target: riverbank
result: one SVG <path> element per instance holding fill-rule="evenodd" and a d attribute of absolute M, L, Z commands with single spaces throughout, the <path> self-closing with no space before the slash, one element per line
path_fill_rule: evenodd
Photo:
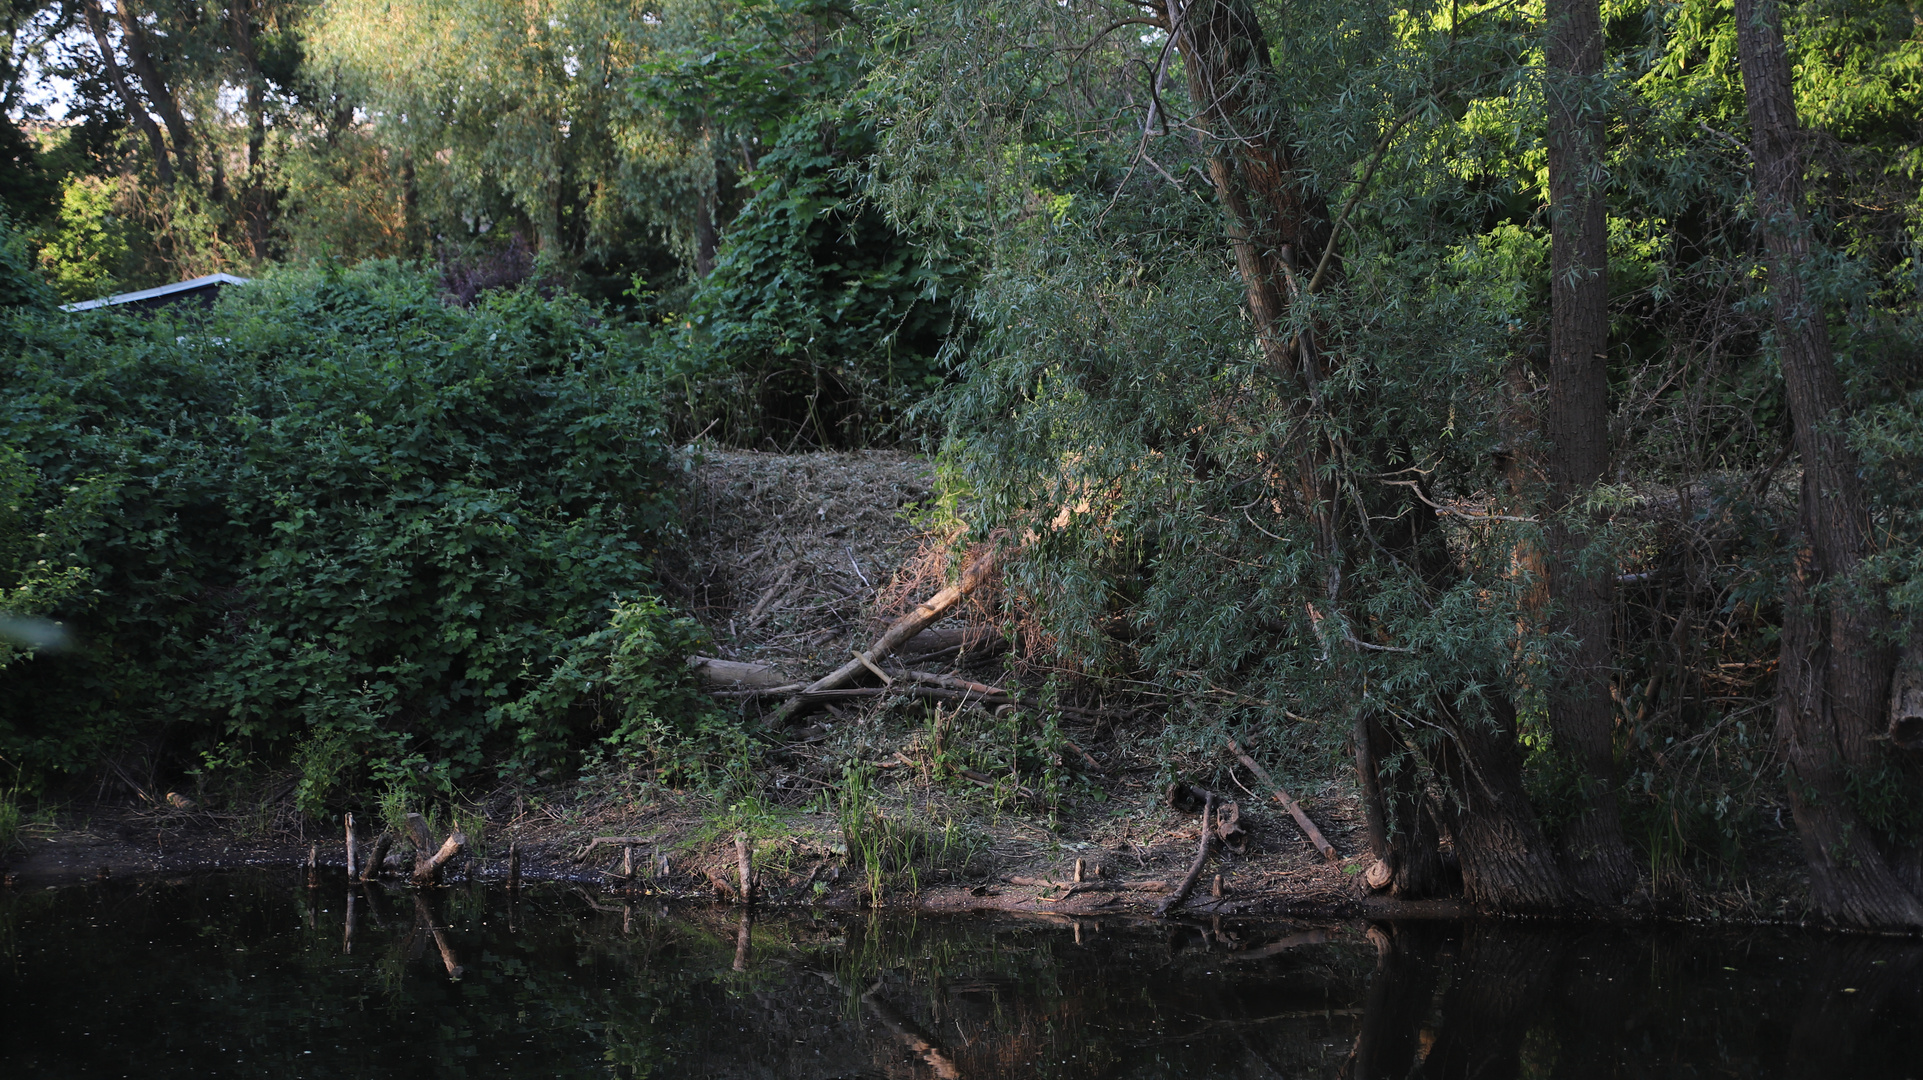
<path fill-rule="evenodd" d="M 1169 738 L 1157 718 L 1087 699 L 1068 708 L 984 701 L 983 689 L 1035 687 L 1044 676 L 965 606 L 883 661 L 897 672 L 760 735 L 751 767 L 710 762 L 705 783 L 659 784 L 658 772 L 606 765 L 575 780 L 492 791 L 455 807 L 472 847 L 453 874 L 499 879 L 514 849 L 526 880 L 563 880 L 609 892 L 708 902 L 740 900 L 738 835 L 750 849 L 758 904 L 999 911 L 1046 915 L 1151 914 L 1167 905 L 1195 862 L 1203 825 L 1197 806 L 1170 806 L 1170 782 L 1207 785 L 1232 801 L 1239 835 L 1213 847 L 1179 911 L 1210 916 L 1455 917 L 1470 913 L 1456 900 L 1396 901 L 1372 878 L 1358 802 L 1344 762 L 1318 762 L 1279 778 L 1329 849 L 1323 852 L 1275 797 L 1271 778 L 1252 771 L 1228 747 Z M 721 708 L 759 714 L 874 641 L 881 627 L 941 584 L 950 552 L 931 524 L 932 475 L 925 460 L 890 452 L 777 455 L 715 450 L 698 456 L 686 498 L 689 539 L 662 567 L 681 604 L 707 627 L 715 656 L 695 661 Z M 100 784 L 94 802 L 70 803 L 23 829 L 18 849 L 0 856 L 5 875 L 21 887 L 260 865 L 345 865 L 344 835 L 294 812 L 291 775 L 170 794 L 160 778 L 119 771 Z M 1785 816 L 1757 814 L 1744 838 L 1744 863 L 1714 869 L 1654 859 L 1629 906 L 1592 914 L 1616 920 L 1688 920 L 1797 925 L 1809 920 L 1803 866 Z M 364 842 L 378 829 L 375 792 L 356 802 Z M 903 674 L 977 688 L 961 692 L 924 682 L 915 696 Z M 1254 759 L 1288 760 L 1288 747 L 1249 746 Z"/>

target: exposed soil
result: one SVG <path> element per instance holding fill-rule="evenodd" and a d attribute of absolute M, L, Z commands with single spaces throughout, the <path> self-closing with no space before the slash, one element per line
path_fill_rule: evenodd
<path fill-rule="evenodd" d="M 1061 915 L 1143 914 L 1159 906 L 1196 856 L 1200 819 L 1165 805 L 1161 784 L 1170 774 L 1202 779 L 1228 760 L 1219 753 L 1170 762 L 1140 721 L 1116 725 L 1097 712 L 1047 718 L 905 697 L 871 697 L 833 703 L 784 731 L 760 774 L 728 795 L 695 794 L 628 773 L 530 791 L 498 791 L 470 809 L 484 824 L 454 874 L 501 878 L 513 845 L 526 878 L 569 880 L 602 889 L 694 900 L 736 900 L 738 831 L 753 842 L 757 902 L 847 907 L 877 903 L 936 911 L 992 910 Z M 691 546 L 670 570 L 670 582 L 713 634 L 720 658 L 771 666 L 774 681 L 807 681 L 841 664 L 900 609 L 939 587 L 947 546 L 910 519 L 932 494 L 929 465 L 911 456 L 882 452 L 788 455 L 716 451 L 695 469 L 686 506 Z M 1465 915 L 1456 902 L 1396 902 L 1365 887 L 1359 808 L 1341 777 L 1286 782 L 1342 858 L 1326 862 L 1256 780 L 1238 767 L 1232 775 L 1248 840 L 1242 852 L 1219 850 L 1183 911 L 1190 914 L 1408 917 Z M 4 872 L 21 888 L 114 876 L 272 863 L 344 863 L 342 837 L 306 835 L 300 826 L 170 805 L 151 797 L 104 804 L 25 831 Z M 1791 837 L 1786 828 L 1745 880 L 1716 892 L 1662 881 L 1623 916 L 1800 922 L 1804 909 Z M 866 812 L 895 832 L 943 850 L 884 871 L 878 889 L 841 826 L 850 771 L 864 779 Z M 980 647 L 907 661 L 917 667 L 989 684 L 1012 677 L 1001 653 Z M 734 689 L 726 704 L 753 710 L 777 701 Z M 582 857 L 594 837 L 628 837 Z"/>

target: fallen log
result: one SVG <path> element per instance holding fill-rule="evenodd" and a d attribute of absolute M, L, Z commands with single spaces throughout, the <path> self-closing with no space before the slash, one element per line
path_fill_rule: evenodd
<path fill-rule="evenodd" d="M 688 667 L 703 681 L 736 689 L 774 688 L 791 682 L 771 665 L 734 661 L 694 655 L 687 658 Z"/>
<path fill-rule="evenodd" d="M 1284 807 L 1314 846 L 1328 862 L 1339 862 L 1340 856 L 1298 804 L 1235 740 L 1231 739 L 1227 744 L 1232 753 L 1263 783 L 1272 788 L 1272 798 Z"/>
<path fill-rule="evenodd" d="M 1193 890 L 1212 852 L 1213 843 L 1216 838 L 1213 818 L 1217 796 L 1212 792 L 1205 792 L 1198 853 L 1188 872 L 1172 894 L 1158 906 L 1155 912 L 1157 917 L 1165 917 L 1171 911 L 1182 904 Z"/>
<path fill-rule="evenodd" d="M 804 706 L 812 695 L 840 688 L 946 615 L 965 596 L 991 577 L 998 563 L 998 551 L 991 549 L 965 567 L 958 582 L 941 590 L 895 622 L 874 644 L 834 671 L 811 684 L 777 710 L 769 722 L 777 726 L 784 723 Z"/>
<path fill-rule="evenodd" d="M 1037 699 L 1002 695 L 983 695 L 969 691 L 905 683 L 899 680 L 893 686 L 845 688 L 817 691 L 802 690 L 787 704 L 841 699 L 901 695 L 989 706 L 1012 705 L 1035 710 L 1050 709 L 1065 716 L 1093 719 L 1126 719 L 1134 714 L 1073 706 L 1049 705 Z M 735 692 L 725 696 L 769 696 L 766 691 Z"/>
<path fill-rule="evenodd" d="M 922 657 L 951 652 L 992 649 L 1005 642 L 1000 634 L 987 627 L 964 627 L 960 628 L 935 628 L 925 629 L 901 645 L 896 651 L 898 655 Z"/>
<path fill-rule="evenodd" d="M 951 676 L 891 666 L 886 672 L 897 679 L 904 679 L 924 685 L 971 693 L 987 697 L 1013 698 L 1011 692 L 1003 688 Z"/>
<path fill-rule="evenodd" d="M 577 864 L 584 861 L 595 848 L 603 844 L 619 846 L 636 846 L 652 843 L 656 838 L 655 834 L 647 836 L 601 836 L 593 838 L 590 842 L 574 859 Z"/>

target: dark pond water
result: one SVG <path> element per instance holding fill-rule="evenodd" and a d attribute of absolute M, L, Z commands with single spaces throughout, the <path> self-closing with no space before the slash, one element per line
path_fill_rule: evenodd
<path fill-rule="evenodd" d="M 1478 924 L 1409 924 L 1326 928 L 776 914 L 744 926 L 730 909 L 664 909 L 561 889 L 529 889 L 513 902 L 503 891 L 462 887 L 427 896 L 333 884 L 311 890 L 283 874 L 244 873 L 0 895 L 0 1078 L 50 1077 L 1349 1077 L 1923 1077 L 1923 944 L 1768 932 L 1706 933 Z"/>

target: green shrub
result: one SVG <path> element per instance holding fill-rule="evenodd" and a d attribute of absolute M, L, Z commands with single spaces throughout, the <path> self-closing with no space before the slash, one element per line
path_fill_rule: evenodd
<path fill-rule="evenodd" d="M 0 431 L 38 478 L 30 501 L 44 512 L 83 487 L 99 492 L 72 531 L 72 563 L 85 570 L 94 597 L 60 609 L 77 630 L 76 648 L 0 671 L 1 692 L 20 706 L 0 718 L 0 750 L 38 776 L 86 767 L 107 747 L 138 734 L 231 758 L 223 743 L 300 753 L 303 807 L 311 812 L 363 779 L 434 793 L 491 771 L 523 776 L 558 764 L 573 750 L 642 725 L 670 731 L 699 717 L 682 658 L 699 636 L 654 597 L 650 560 L 674 529 L 669 454 L 633 348 L 576 301 L 497 292 L 469 311 L 445 306 L 431 277 L 391 264 L 279 274 L 232 292 L 212 313 L 13 313 L 1 362 Z"/>
<path fill-rule="evenodd" d="M 685 331 L 663 346 L 687 373 L 678 389 L 687 396 L 685 422 L 702 429 L 717 423 L 716 438 L 748 445 L 771 439 L 780 445 L 861 446 L 898 432 L 905 411 L 942 384 L 935 356 L 953 318 L 953 292 L 962 275 L 959 265 L 936 264 L 859 196 L 843 172 L 873 152 L 872 123 L 845 109 L 806 114 L 787 125 L 776 144 L 759 162 L 753 195 L 731 225 L 715 266 L 692 300 Z"/>

